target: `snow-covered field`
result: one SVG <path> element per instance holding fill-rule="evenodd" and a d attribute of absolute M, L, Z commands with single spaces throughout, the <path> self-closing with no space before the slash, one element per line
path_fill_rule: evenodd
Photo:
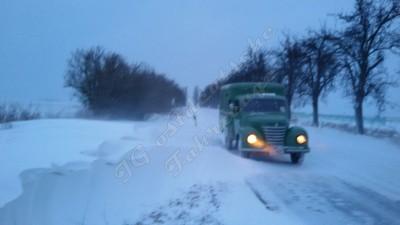
<path fill-rule="evenodd" d="M 15 105 L 20 107 L 24 109 L 28 109 L 32 111 L 40 113 L 41 117 L 48 118 L 71 118 L 75 116 L 82 111 L 82 107 L 80 103 L 72 100 L 68 101 L 64 100 L 65 101 L 55 100 L 41 100 L 31 101 L 17 100 L 19 99 L 13 100 L 7 100 L 0 98 L 0 105 Z"/>
<path fill-rule="evenodd" d="M 356 224 L 400 224 L 400 175 L 399 171 L 400 147 L 389 141 L 345 133 L 336 130 L 308 128 L 312 151 L 301 166 L 291 165 L 287 156 L 276 156 L 269 158 L 243 159 L 234 152 L 229 152 L 222 147 L 221 138 L 217 130 L 217 110 L 199 109 L 197 127 L 191 116 L 179 118 L 169 117 L 158 117 L 146 122 L 103 121 L 71 119 L 43 120 L 15 123 L 12 129 L 0 130 L 0 225 L 84 225 L 209 224 L 236 224 L 240 225 L 263 224 L 313 224 L 317 225 Z"/>
<path fill-rule="evenodd" d="M 388 131 L 396 131 L 400 133 L 400 117 L 386 117 L 388 116 L 380 117 L 370 117 L 366 116 L 364 122 L 365 128 L 372 130 L 376 130 L 376 129 Z M 356 126 L 354 116 L 338 115 L 320 115 L 319 119 L 321 124 L 328 124 L 347 125 L 352 127 Z M 304 113 L 298 113 L 294 115 L 298 122 L 312 124 L 312 114 Z"/>

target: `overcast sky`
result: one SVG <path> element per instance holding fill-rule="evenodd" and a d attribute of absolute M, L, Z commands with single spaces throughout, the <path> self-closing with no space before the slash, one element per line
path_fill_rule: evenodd
<path fill-rule="evenodd" d="M 176 81 L 182 86 L 192 87 L 196 85 L 203 87 L 218 78 L 222 71 L 228 71 L 233 63 L 238 62 L 249 44 L 258 41 L 266 48 L 274 47 L 279 43 L 281 32 L 288 32 L 301 35 L 309 28 L 315 28 L 327 22 L 329 26 L 334 26 L 333 17 L 327 15 L 352 9 L 352 1 L 346 0 L 248 0 L 197 0 L 193 1 L 175 0 L 162 1 L 148 0 L 119 0 L 115 1 L 93 0 L 70 0 L 66 1 L 42 0 L 38 1 L 26 0 L 0 0 L 0 95 L 2 99 L 33 101 L 46 99 L 59 100 L 71 99 L 71 93 L 63 87 L 63 78 L 66 68 L 66 62 L 72 51 L 78 48 L 87 48 L 98 45 L 120 53 L 130 62 L 145 62 Z M 352 113 L 351 105 L 338 94 L 334 94 L 329 99 L 329 104 L 323 106 L 322 112 Z M 391 97 L 400 103 L 400 90 L 391 90 Z M 398 110 L 390 112 L 397 114 Z"/>

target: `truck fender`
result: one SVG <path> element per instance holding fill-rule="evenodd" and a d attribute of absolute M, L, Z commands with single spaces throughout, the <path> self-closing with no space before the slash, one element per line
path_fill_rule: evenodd
<path fill-rule="evenodd" d="M 297 136 L 302 134 L 306 136 L 308 140 L 309 138 L 307 133 L 306 130 L 300 127 L 294 126 L 295 127 L 290 127 L 287 132 L 287 134 L 285 140 L 285 145 L 288 146 L 303 146 L 305 145 L 299 145 L 296 140 Z M 308 147 L 308 141 L 307 142 L 305 146 L 307 147 Z"/>

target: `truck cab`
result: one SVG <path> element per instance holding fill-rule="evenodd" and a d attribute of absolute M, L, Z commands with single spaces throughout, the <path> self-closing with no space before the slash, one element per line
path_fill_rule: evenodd
<path fill-rule="evenodd" d="M 285 95 L 285 90 L 282 85 L 273 83 L 235 83 L 226 85 L 221 88 L 220 103 L 220 128 L 223 133 L 226 147 L 231 150 L 235 149 L 239 150 L 240 154 L 245 157 L 250 157 L 251 153 L 256 152 L 261 152 L 270 154 L 277 153 L 290 154 L 292 163 L 297 164 L 302 162 L 305 154 L 310 151 L 308 144 L 308 134 L 303 128 L 295 126 L 290 126 L 290 121 L 288 111 L 288 107 Z"/>

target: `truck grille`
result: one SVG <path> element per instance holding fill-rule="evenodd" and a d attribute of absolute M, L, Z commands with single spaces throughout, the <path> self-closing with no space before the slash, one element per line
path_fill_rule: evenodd
<path fill-rule="evenodd" d="M 269 126 L 266 126 L 262 127 L 267 143 L 274 146 L 283 146 L 284 144 L 285 137 L 286 133 L 286 127 L 284 126 L 273 127 Z"/>

